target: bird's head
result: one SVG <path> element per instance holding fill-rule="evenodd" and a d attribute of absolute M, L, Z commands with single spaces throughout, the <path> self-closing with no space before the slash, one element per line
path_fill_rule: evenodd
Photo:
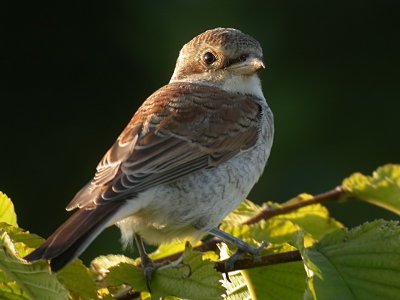
<path fill-rule="evenodd" d="M 258 41 L 250 36 L 232 28 L 216 28 L 205 32 L 195 37 L 181 49 L 171 81 L 187 81 L 208 83 L 222 87 L 229 81 L 241 81 L 240 78 L 257 77 L 256 72 L 264 67 L 262 59 L 262 49 Z"/>

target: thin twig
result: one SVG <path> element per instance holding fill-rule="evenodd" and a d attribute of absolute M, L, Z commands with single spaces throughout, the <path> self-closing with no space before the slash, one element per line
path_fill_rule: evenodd
<path fill-rule="evenodd" d="M 296 251 L 291 251 L 282 253 L 260 256 L 256 256 L 248 258 L 243 258 L 235 262 L 233 269 L 228 271 L 241 270 L 270 265 L 290 262 L 303 260 L 302 259 L 299 251 L 295 250 Z M 225 273 L 227 272 L 226 267 L 225 261 L 215 262 L 215 269 L 220 272 Z"/>
<path fill-rule="evenodd" d="M 298 209 L 302 207 L 318 203 L 324 202 L 324 201 L 337 199 L 344 195 L 345 192 L 342 186 L 339 186 L 334 189 L 330 191 L 317 195 L 312 198 L 308 200 L 296 202 L 297 203 L 287 205 L 280 208 L 272 209 L 266 208 L 261 211 L 256 215 L 252 217 L 242 224 L 245 225 L 249 225 L 254 224 L 262 220 L 266 220 L 270 219 L 275 216 L 285 214 Z"/>

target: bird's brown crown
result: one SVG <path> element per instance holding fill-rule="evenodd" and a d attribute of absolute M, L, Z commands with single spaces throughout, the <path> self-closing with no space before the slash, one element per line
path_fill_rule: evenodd
<path fill-rule="evenodd" d="M 218 49 L 222 49 L 232 54 L 238 54 L 242 51 L 249 50 L 262 53 L 262 50 L 259 42 L 249 35 L 245 34 L 238 30 L 233 28 L 217 28 L 208 30 L 192 39 L 192 40 L 188 43 L 183 47 L 198 47 L 202 45 L 209 45 L 210 47 L 214 47 Z"/>

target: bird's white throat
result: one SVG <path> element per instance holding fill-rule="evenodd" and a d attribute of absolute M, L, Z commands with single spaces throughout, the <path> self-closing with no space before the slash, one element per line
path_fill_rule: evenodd
<path fill-rule="evenodd" d="M 262 91 L 261 84 L 260 80 L 256 73 L 250 76 L 234 75 L 226 79 L 222 87 L 226 91 L 230 92 L 246 94 L 250 94 L 259 97 L 257 98 L 265 99 Z"/>

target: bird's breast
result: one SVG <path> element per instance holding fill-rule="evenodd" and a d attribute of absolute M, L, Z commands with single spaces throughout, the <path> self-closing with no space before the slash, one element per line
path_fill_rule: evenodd
<path fill-rule="evenodd" d="M 179 179 L 174 182 L 157 186 L 148 190 L 132 201 L 136 205 L 140 202 L 140 209 L 118 224 L 124 236 L 128 236 L 136 231 L 149 243 L 156 244 L 169 241 L 175 238 L 185 238 L 189 236 L 200 238 L 203 233 L 218 225 L 225 216 L 236 208 L 239 203 L 244 200 L 261 175 L 268 159 L 272 144 L 273 129 L 272 114 L 267 107 L 262 112 L 259 135 L 257 142 L 253 147 L 239 153 L 227 161 L 214 168 L 204 169 Z"/>

